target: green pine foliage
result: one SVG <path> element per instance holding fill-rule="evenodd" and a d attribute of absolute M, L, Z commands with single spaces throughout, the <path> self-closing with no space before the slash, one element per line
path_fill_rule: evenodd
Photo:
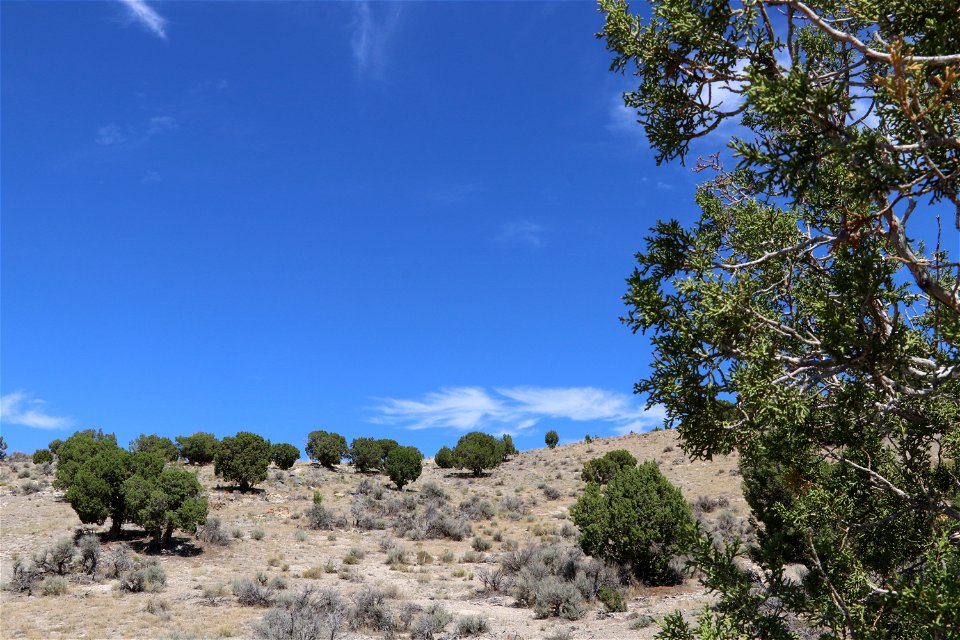
<path fill-rule="evenodd" d="M 363 437 L 352 440 L 348 456 L 356 471 L 363 473 L 380 470 L 385 460 L 383 449 L 379 441 L 373 438 Z"/>
<path fill-rule="evenodd" d="M 176 441 L 179 449 L 180 457 L 186 460 L 191 464 L 200 465 L 212 463 L 218 443 L 218 439 L 213 434 L 204 432 L 196 432 L 189 436 L 177 436 Z"/>
<path fill-rule="evenodd" d="M 271 445 L 271 460 L 276 466 L 282 470 L 287 470 L 293 467 L 300 456 L 300 450 L 291 444 L 285 443 L 279 443 Z"/>
<path fill-rule="evenodd" d="M 554 449 L 558 445 L 559 441 L 559 437 L 558 433 L 554 430 L 549 430 L 545 435 L 545 442 L 549 449 Z"/>
<path fill-rule="evenodd" d="M 623 95 L 662 161 L 685 157 L 693 140 L 739 124 L 729 144 L 740 164 L 731 173 L 714 157 L 698 164 L 710 177 L 697 194 L 700 218 L 688 226 L 671 219 L 658 222 L 639 255 L 626 297 L 630 329 L 648 334 L 654 354 L 651 374 L 635 386 L 649 403 L 662 405 L 684 451 L 695 460 L 737 452 L 752 517 L 761 525 L 756 545 L 721 545 L 700 534 L 692 550 L 693 563 L 720 601 L 693 625 L 676 615 L 665 619 L 662 638 L 858 638 L 910 640 L 960 637 L 960 543 L 960 287 L 956 239 L 960 226 L 960 24 L 957 1 L 784 3 L 771 0 L 743 3 L 653 0 L 650 11 L 634 12 L 621 0 L 600 0 L 606 19 L 601 37 L 614 56 L 613 70 L 634 72 L 636 89 Z M 800 585 L 783 577 L 786 562 L 801 563 L 809 573 Z M 747 555 L 767 578 L 755 586 L 739 568 Z"/>
<path fill-rule="evenodd" d="M 332 468 L 340 463 L 343 458 L 347 456 L 349 450 L 345 438 L 338 434 L 321 430 L 309 433 L 306 448 L 306 452 L 310 459 L 315 461 L 328 468 Z"/>
<path fill-rule="evenodd" d="M 470 432 L 461 437 L 453 450 L 453 463 L 456 468 L 469 470 L 478 478 L 484 470 L 496 468 L 504 461 L 504 445 L 502 441 L 491 435 L 481 432 Z"/>
<path fill-rule="evenodd" d="M 417 448 L 408 446 L 399 446 L 392 449 L 388 455 L 385 466 L 385 472 L 396 485 L 400 491 L 408 484 L 417 480 L 421 476 L 423 455 Z"/>
<path fill-rule="evenodd" d="M 519 454 L 518 450 L 514 444 L 511 434 L 503 434 L 501 439 L 503 446 L 503 460 L 506 461 L 510 458 Z"/>
<path fill-rule="evenodd" d="M 34 452 L 32 458 L 33 464 L 53 463 L 53 455 L 50 450 L 46 449 L 39 449 Z"/>
<path fill-rule="evenodd" d="M 169 462 L 177 460 L 180 454 L 179 450 L 174 442 L 168 438 L 159 436 L 154 434 L 150 435 L 142 434 L 130 443 L 130 451 L 135 452 L 154 453 L 160 456 L 165 460 Z"/>
<path fill-rule="evenodd" d="M 254 485 L 266 480 L 271 450 L 270 443 L 257 434 L 246 432 L 239 432 L 233 437 L 226 437 L 222 439 L 216 449 L 214 460 L 214 473 L 228 482 L 236 483 L 242 491 L 247 491 Z"/>
<path fill-rule="evenodd" d="M 446 446 L 444 446 L 435 454 L 434 459 L 438 467 L 442 469 L 447 469 L 454 468 L 455 462 L 453 450 Z"/>
<path fill-rule="evenodd" d="M 624 469 L 633 467 L 637 465 L 637 460 L 626 450 L 620 449 L 608 452 L 602 457 L 591 460 L 584 464 L 581 477 L 584 482 L 605 485 L 619 472 Z"/>
<path fill-rule="evenodd" d="M 121 486 L 129 519 L 145 529 L 159 546 L 166 547 L 171 543 L 173 530 L 178 529 L 192 533 L 196 532 L 198 526 L 206 521 L 208 511 L 206 498 L 202 494 L 202 488 L 195 474 L 182 469 L 168 468 L 156 476 L 146 477 L 138 474 L 127 479 Z"/>
<path fill-rule="evenodd" d="M 637 578 L 651 584 L 662 584 L 676 582 L 677 574 L 669 567 L 670 559 L 686 552 L 689 546 L 693 529 L 691 510 L 679 489 L 670 484 L 653 461 L 648 461 L 638 466 L 625 468 L 613 476 L 605 487 L 589 482 L 584 493 L 570 509 L 572 520 L 580 530 L 579 543 L 585 553 L 627 569 Z"/>

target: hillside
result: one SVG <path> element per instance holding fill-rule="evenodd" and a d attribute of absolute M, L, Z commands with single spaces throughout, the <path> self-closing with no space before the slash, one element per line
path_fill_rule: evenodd
<path fill-rule="evenodd" d="M 496 569 L 501 555 L 538 542 L 562 553 L 575 546 L 575 532 L 567 511 L 584 487 L 579 475 L 584 462 L 614 449 L 627 449 L 639 460 L 653 459 L 691 503 L 706 495 L 702 517 L 717 529 L 744 531 L 746 508 L 734 457 L 690 463 L 676 446 L 674 432 L 664 431 L 603 439 L 524 452 L 483 477 L 474 478 L 425 463 L 423 475 L 403 492 L 395 491 L 384 476 L 358 474 L 345 464 L 334 472 L 302 461 L 286 472 L 271 468 L 269 480 L 252 493 L 243 494 L 218 487 L 210 466 L 200 468 L 198 476 L 209 494 L 210 516 L 219 519 L 232 541 L 224 547 L 182 536 L 174 550 L 155 556 L 166 575 L 166 587 L 158 593 L 126 593 L 119 590 L 116 579 L 91 580 L 73 575 L 65 595 L 29 595 L 4 589 L 0 595 L 0 635 L 5 638 L 178 638 L 249 637 L 267 609 L 239 604 L 230 585 L 264 571 L 265 579 L 280 578 L 290 593 L 307 585 L 335 589 L 348 599 L 370 587 L 382 590 L 391 612 L 408 620 L 420 609 L 439 602 L 455 618 L 480 614 L 490 625 L 483 638 L 650 638 L 657 632 L 652 621 L 675 609 L 693 612 L 711 601 L 694 579 L 675 587 L 632 586 L 627 590 L 628 612 L 608 613 L 594 600 L 581 620 L 537 619 L 532 608 L 515 606 L 514 595 L 483 589 L 481 576 Z M 0 581 L 9 582 L 15 556 L 27 557 L 79 532 L 82 524 L 40 467 L 19 458 L 0 462 L 2 525 Z M 451 514 L 471 516 L 471 532 L 462 539 L 402 539 L 392 526 L 405 517 L 403 528 L 424 531 L 431 513 L 425 505 L 425 489 Z M 311 529 L 304 514 L 319 490 L 334 527 L 330 530 Z M 145 554 L 142 538 L 127 524 L 132 552 Z M 354 632 L 346 628 L 339 637 L 384 636 L 366 629 Z M 453 637 L 456 625 L 451 623 L 440 637 Z M 123 544 L 113 540 L 105 544 L 105 553 Z"/>

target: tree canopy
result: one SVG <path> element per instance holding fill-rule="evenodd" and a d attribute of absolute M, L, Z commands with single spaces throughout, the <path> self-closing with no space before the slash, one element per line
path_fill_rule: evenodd
<path fill-rule="evenodd" d="M 601 36 L 614 55 L 613 70 L 633 72 L 638 86 L 624 95 L 662 162 L 686 157 L 695 138 L 731 131 L 729 146 L 740 164 L 728 171 L 716 156 L 697 163 L 709 175 L 696 196 L 701 215 L 693 226 L 666 219 L 655 225 L 629 281 L 627 324 L 650 335 L 654 353 L 651 375 L 635 387 L 652 404 L 662 404 L 685 452 L 697 459 L 738 451 L 752 513 L 762 526 L 758 544 L 748 552 L 770 577 L 763 591 L 752 589 L 733 561 L 742 548 L 720 548 L 701 536 L 693 557 L 722 603 L 694 628 L 675 615 L 666 620 L 664 638 L 723 637 L 725 629 L 744 637 L 794 638 L 807 626 L 828 637 L 945 638 L 960 632 L 960 581 L 960 508 L 960 313 L 958 247 L 960 152 L 960 23 L 957 2 L 859 0 L 810 4 L 792 0 L 729 2 L 653 1 L 649 19 L 632 12 L 624 1 L 600 0 L 606 19 Z M 800 586 L 783 579 L 782 568 L 789 560 L 803 563 L 812 576 Z"/>
<path fill-rule="evenodd" d="M 399 446 L 392 449 L 387 457 L 384 471 L 396 485 L 401 491 L 405 485 L 418 479 L 422 472 L 422 463 L 423 455 L 417 448 L 408 446 Z"/>
<path fill-rule="evenodd" d="M 237 483 L 241 491 L 247 491 L 254 485 L 266 480 L 270 460 L 271 448 L 270 443 L 259 435 L 249 432 L 239 432 L 233 437 L 226 437 L 222 439 L 216 449 L 214 460 L 214 471 L 216 475 L 223 478 L 227 481 Z"/>
<path fill-rule="evenodd" d="M 216 448 L 218 444 L 218 440 L 213 434 L 204 432 L 197 432 L 187 436 L 177 436 L 176 440 L 181 457 L 192 464 L 208 464 L 213 462 Z"/>
<path fill-rule="evenodd" d="M 309 433 L 306 448 L 306 452 L 310 459 L 318 462 L 325 467 L 331 468 L 340 463 L 342 459 L 348 455 L 349 451 L 345 438 L 339 434 L 320 430 Z"/>
<path fill-rule="evenodd" d="M 504 443 L 493 436 L 482 432 L 469 432 L 460 438 L 453 450 L 453 465 L 459 469 L 468 469 L 476 476 L 480 476 L 485 469 L 492 469 L 500 465 L 504 458 Z"/>

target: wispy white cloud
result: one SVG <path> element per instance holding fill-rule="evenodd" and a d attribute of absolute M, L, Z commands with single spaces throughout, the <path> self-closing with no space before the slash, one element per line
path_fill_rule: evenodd
<path fill-rule="evenodd" d="M 157 136 L 178 130 L 180 126 L 172 116 L 152 116 L 143 125 L 122 127 L 114 123 L 110 123 L 98 128 L 95 137 L 96 144 L 102 147 L 134 147 L 147 142 Z"/>
<path fill-rule="evenodd" d="M 120 0 L 127 10 L 130 17 L 136 22 L 161 39 L 167 39 L 166 28 L 167 20 L 161 16 L 143 0 Z"/>
<path fill-rule="evenodd" d="M 545 229 L 540 224 L 525 220 L 518 220 L 505 223 L 501 226 L 499 234 L 495 238 L 496 242 L 507 244 L 525 244 L 534 247 L 541 247 L 545 242 L 543 236 Z"/>
<path fill-rule="evenodd" d="M 162 181 L 162 177 L 157 171 L 153 170 L 147 170 L 140 180 L 140 183 L 144 184 L 148 184 L 157 183 Z"/>
<path fill-rule="evenodd" d="M 45 410 L 46 403 L 42 400 L 33 398 L 28 394 L 21 391 L 17 391 L 0 396 L 0 423 L 4 424 L 17 425 L 41 429 L 67 429 L 73 424 L 72 418 L 52 415 Z"/>
<path fill-rule="evenodd" d="M 375 6 L 368 1 L 355 3 L 351 27 L 352 31 L 350 41 L 352 54 L 358 71 L 361 75 L 381 79 L 385 66 L 386 50 L 399 22 L 402 7 L 401 3 L 380 3 Z"/>
<path fill-rule="evenodd" d="M 574 387 L 558 388 L 525 386 L 490 390 L 479 387 L 462 387 L 442 389 L 415 400 L 388 398 L 375 408 L 376 415 L 370 420 L 375 423 L 397 425 L 412 429 L 438 428 L 459 431 L 479 430 L 516 434 L 530 430 L 543 419 L 606 423 L 615 432 L 646 431 L 663 423 L 664 415 L 662 407 L 654 407 L 648 410 L 634 396 L 591 387 Z"/>
<path fill-rule="evenodd" d="M 127 134 L 117 125 L 111 123 L 98 128 L 95 141 L 98 145 L 105 146 L 109 146 L 126 143 L 127 139 Z"/>

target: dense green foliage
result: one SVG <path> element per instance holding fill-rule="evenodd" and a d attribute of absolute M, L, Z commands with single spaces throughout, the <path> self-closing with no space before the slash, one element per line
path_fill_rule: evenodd
<path fill-rule="evenodd" d="M 679 489 L 670 484 L 653 461 L 648 461 L 638 466 L 626 467 L 612 477 L 606 486 L 588 482 L 585 492 L 571 508 L 572 520 L 580 530 L 579 543 L 586 554 L 623 566 L 639 579 L 655 584 L 670 582 L 675 576 L 670 572 L 668 563 L 676 555 L 684 553 L 689 546 L 692 530 L 692 517 L 690 508 Z"/>
<path fill-rule="evenodd" d="M 147 476 L 136 474 L 124 481 L 121 490 L 125 501 L 128 519 L 143 527 L 154 539 L 155 543 L 164 546 L 169 545 L 174 530 L 178 529 L 194 533 L 199 525 L 206 521 L 208 511 L 206 497 L 202 496 L 202 487 L 194 474 L 182 469 L 169 468 L 156 475 Z"/>
<path fill-rule="evenodd" d="M 390 451 L 387 457 L 385 465 L 385 472 L 401 491 L 405 485 L 418 479 L 422 471 L 422 463 L 423 455 L 416 447 L 398 446 Z"/>
<path fill-rule="evenodd" d="M 385 465 L 387 457 L 392 450 L 400 446 L 396 440 L 390 439 L 377 439 L 376 441 L 380 449 L 381 453 L 379 467 L 377 468 L 383 469 Z"/>
<path fill-rule="evenodd" d="M 545 436 L 545 442 L 550 449 L 555 448 L 559 442 L 559 437 L 558 433 L 554 430 L 549 430 Z"/>
<path fill-rule="evenodd" d="M 270 443 L 257 434 L 246 432 L 238 432 L 235 437 L 224 437 L 217 446 L 214 458 L 214 473 L 218 476 L 229 482 L 237 483 L 241 491 L 248 491 L 253 485 L 266 480 L 271 451 Z"/>
<path fill-rule="evenodd" d="M 354 439 L 351 444 L 348 456 L 352 464 L 358 472 L 364 473 L 381 469 L 384 461 L 383 449 L 379 441 L 373 438 L 363 437 Z"/>
<path fill-rule="evenodd" d="M 192 464 L 197 464 L 201 465 L 213 462 L 216 449 L 218 445 L 218 439 L 212 434 L 204 432 L 196 432 L 189 436 L 177 436 L 176 441 L 179 448 L 180 457 Z"/>
<path fill-rule="evenodd" d="M 505 461 L 514 456 L 518 455 L 519 451 L 514 444 L 511 434 L 503 434 L 501 439 L 503 446 L 503 460 Z"/>
<path fill-rule="evenodd" d="M 636 466 L 637 461 L 627 450 L 620 449 L 609 452 L 599 458 L 593 459 L 584 464 L 581 477 L 584 482 L 591 482 L 602 485 L 606 484 L 619 472 L 624 469 Z"/>
<path fill-rule="evenodd" d="M 115 436 L 111 434 L 103 434 L 102 430 L 90 430 L 79 431 L 70 436 L 58 449 L 58 464 L 54 484 L 56 488 L 67 489 L 72 483 L 75 475 L 84 463 L 99 453 L 106 451 L 111 451 L 118 448 Z"/>
<path fill-rule="evenodd" d="M 278 467 L 283 470 L 291 469 L 300 456 L 300 450 L 293 445 L 286 443 L 278 443 L 271 446 L 271 461 Z"/>
<path fill-rule="evenodd" d="M 309 433 L 306 448 L 306 452 L 310 459 L 315 461 L 326 467 L 331 468 L 340 463 L 343 458 L 347 456 L 349 450 L 345 438 L 338 434 L 321 430 Z"/>
<path fill-rule="evenodd" d="M 63 444 L 63 440 L 58 438 L 53 440 L 49 443 L 47 448 L 55 455 L 58 455 L 58 451 L 61 445 Z"/>
<path fill-rule="evenodd" d="M 473 472 L 474 476 L 480 476 L 485 469 L 494 469 L 503 462 L 504 443 L 491 435 L 480 432 L 470 432 L 461 437 L 453 450 L 453 465 L 459 469 L 467 469 Z"/>
<path fill-rule="evenodd" d="M 435 454 L 434 459 L 438 467 L 444 469 L 449 469 L 455 467 L 455 462 L 453 450 L 446 446 L 444 446 Z"/>
<path fill-rule="evenodd" d="M 685 452 L 696 459 L 738 451 L 748 500 L 761 529 L 756 546 L 720 548 L 702 535 L 694 548 L 694 562 L 721 600 L 694 628 L 677 615 L 666 619 L 664 638 L 802 638 L 940 639 L 960 636 L 960 544 L 954 544 L 960 529 L 960 270 L 955 253 L 960 225 L 960 83 L 960 24 L 957 1 L 856 0 L 813 4 L 765 0 L 737 3 L 655 0 L 648 20 L 616 0 L 600 1 L 607 20 L 601 35 L 614 55 L 613 69 L 635 71 L 638 87 L 625 95 L 662 161 L 685 156 L 691 142 L 729 121 L 741 125 L 730 145 L 741 161 L 731 174 L 715 159 L 700 164 L 714 175 L 697 193 L 701 216 L 692 226 L 662 220 L 648 239 L 626 297 L 631 328 L 649 333 L 655 350 L 651 376 L 636 385 L 652 404 L 662 404 Z M 768 577 L 761 588 L 753 586 L 734 561 L 747 553 Z M 810 573 L 801 585 L 782 577 L 788 561 L 803 563 Z M 939 218 L 951 206 L 956 216 L 943 227 Z"/>
<path fill-rule="evenodd" d="M 165 460 L 169 462 L 175 461 L 179 458 L 180 452 L 177 446 L 171 439 L 153 434 L 149 435 L 142 434 L 137 438 L 130 442 L 129 450 L 132 452 L 155 453 Z"/>
<path fill-rule="evenodd" d="M 39 449 L 34 452 L 32 458 L 33 464 L 53 463 L 53 455 L 50 450 L 46 449 Z"/>

